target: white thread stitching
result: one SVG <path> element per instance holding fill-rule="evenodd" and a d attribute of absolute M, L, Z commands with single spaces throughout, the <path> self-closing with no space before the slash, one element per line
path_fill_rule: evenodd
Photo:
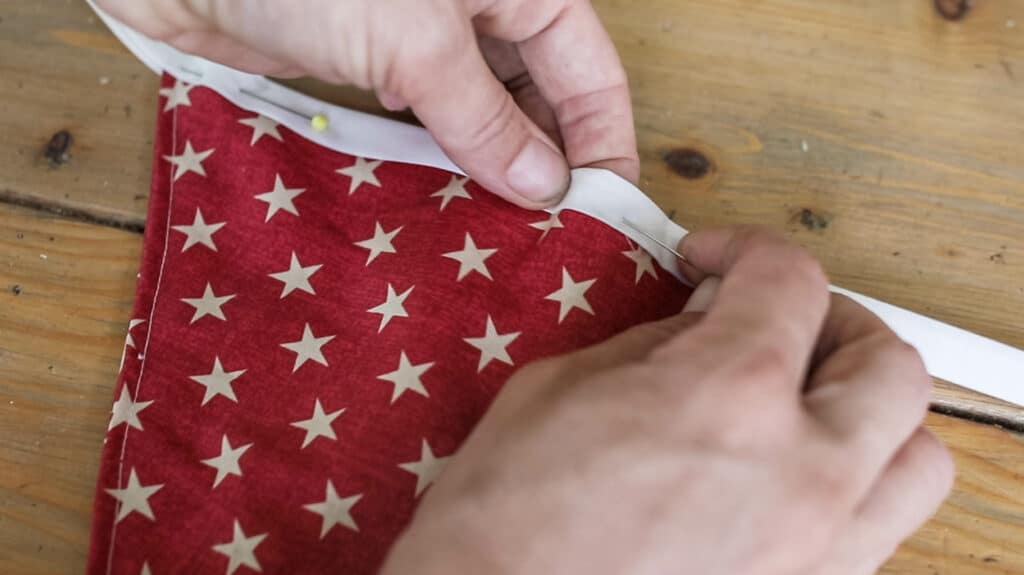
<path fill-rule="evenodd" d="M 143 345 L 142 356 L 137 384 L 133 401 L 137 400 L 141 391 L 150 337 L 153 332 L 153 319 L 155 312 L 168 252 L 171 227 L 170 221 L 173 210 L 174 186 L 176 166 L 172 166 L 169 172 L 169 189 L 164 244 L 156 286 L 154 290 L 148 322 L 146 338 Z M 118 500 L 114 512 L 114 520 L 111 531 L 108 552 L 107 575 L 111 575 L 116 538 L 117 526 L 118 522 L 116 518 L 122 503 Z M 122 489 L 123 475 L 123 465 L 126 454 L 130 426 L 126 425 L 122 442 L 122 447 L 118 463 L 117 484 Z M 177 115 L 178 105 L 172 109 L 172 137 L 171 156 L 177 149 Z"/>

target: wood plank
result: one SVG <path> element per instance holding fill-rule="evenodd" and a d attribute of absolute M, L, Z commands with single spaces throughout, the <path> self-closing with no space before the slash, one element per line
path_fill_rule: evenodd
<path fill-rule="evenodd" d="M 642 3 L 596 0 L 630 73 L 644 167 L 643 187 L 682 224 L 692 228 L 735 223 L 759 223 L 773 226 L 816 251 L 838 284 L 1024 348 L 1024 171 L 1018 146 L 1024 141 L 1024 26 L 1007 27 L 1009 20 L 1024 21 L 1020 0 L 989 0 L 978 4 L 959 22 L 946 21 L 928 1 L 828 3 L 811 0 L 648 0 Z M 145 214 L 157 78 L 116 44 L 83 2 L 12 0 L 0 7 L 0 131 L 11 136 L 0 141 L 0 199 L 78 209 L 80 213 L 140 226 Z M 376 108 L 368 95 L 301 80 L 295 84 L 319 96 L 364 110 Z M 70 163 L 54 169 L 40 155 L 51 134 L 67 128 L 74 137 Z M 988 412 L 989 399 L 946 385 L 942 399 L 959 408 Z M 1000 415 L 1020 419 L 1022 410 L 996 402 Z M 700 171 L 702 157 L 708 161 L 708 174 L 687 179 Z"/>
<path fill-rule="evenodd" d="M 91 510 L 102 442 L 112 403 L 116 373 L 132 302 L 141 246 L 141 235 L 90 225 L 66 222 L 25 210 L 0 206 L 0 470 L 0 573 L 82 573 L 88 542 Z"/>
<path fill-rule="evenodd" d="M 28 210 L 0 205 L 0 415 L 0 536 L 0 574 L 81 573 L 87 551 L 91 505 L 100 449 L 113 396 L 113 388 L 134 288 L 142 237 L 128 232 L 53 218 Z M 959 467 L 956 491 L 934 520 L 903 547 L 889 566 L 888 573 L 970 575 L 974 573 L 1024 572 L 1024 481 L 1024 436 L 954 418 L 931 415 L 929 426 L 951 445 Z"/>

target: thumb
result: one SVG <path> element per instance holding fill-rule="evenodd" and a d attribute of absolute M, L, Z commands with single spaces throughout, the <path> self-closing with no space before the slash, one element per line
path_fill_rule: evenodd
<path fill-rule="evenodd" d="M 543 208 L 557 203 L 568 188 L 569 170 L 565 157 L 555 144 L 522 112 L 506 89 L 494 76 L 480 52 L 467 22 L 463 33 L 453 33 L 442 41 L 445 45 L 419 57 L 415 69 L 405 74 L 397 95 L 405 100 L 452 160 L 481 185 L 509 201 L 526 208 Z"/>

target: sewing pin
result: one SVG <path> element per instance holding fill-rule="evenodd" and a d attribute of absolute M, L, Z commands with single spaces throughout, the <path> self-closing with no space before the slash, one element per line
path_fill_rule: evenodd
<path fill-rule="evenodd" d="M 325 131 L 329 125 L 329 121 L 327 116 L 321 113 L 310 115 L 286 106 L 244 88 L 238 88 L 241 93 L 283 110 L 292 113 L 309 121 L 311 127 L 314 131 L 321 132 Z"/>
<path fill-rule="evenodd" d="M 622 221 L 631 228 L 645 236 L 663 248 L 667 250 L 678 258 L 683 262 L 687 262 L 688 263 L 686 258 L 676 250 L 646 231 L 640 228 L 629 220 L 622 217 Z"/>

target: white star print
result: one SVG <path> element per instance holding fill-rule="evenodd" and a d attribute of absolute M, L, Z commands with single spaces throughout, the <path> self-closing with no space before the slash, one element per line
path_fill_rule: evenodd
<path fill-rule="evenodd" d="M 154 402 L 153 401 L 135 402 L 132 398 L 126 386 L 121 389 L 120 396 L 113 405 L 112 410 L 112 415 L 108 427 L 108 431 L 120 424 L 125 422 L 128 426 L 143 431 L 143 427 L 139 419 L 138 414 Z"/>
<path fill-rule="evenodd" d="M 380 223 L 376 221 L 373 237 L 369 239 L 356 242 L 354 242 L 355 245 L 369 250 L 369 254 L 366 263 L 367 266 L 382 253 L 397 253 L 392 243 L 393 240 L 402 229 L 403 225 L 388 232 L 385 232 Z"/>
<path fill-rule="evenodd" d="M 656 269 L 653 264 L 653 259 L 649 253 L 638 245 L 635 249 L 624 251 L 622 253 L 636 264 L 635 280 L 635 284 L 638 284 L 645 274 L 650 274 L 656 281 L 657 277 Z"/>
<path fill-rule="evenodd" d="M 499 334 L 489 314 L 487 318 L 484 336 L 475 338 L 465 338 L 464 341 L 481 351 L 481 355 L 478 366 L 478 372 L 482 371 L 493 359 L 510 365 L 514 364 L 506 349 L 522 332 Z"/>
<path fill-rule="evenodd" d="M 594 313 L 589 303 L 585 297 L 585 292 L 596 282 L 596 278 L 579 282 L 575 282 L 569 274 L 566 268 L 562 267 L 562 287 L 554 292 L 545 297 L 545 299 L 558 302 L 560 306 L 559 313 L 559 323 L 561 323 L 572 309 L 578 308 L 592 315 Z"/>
<path fill-rule="evenodd" d="M 141 571 L 140 570 L 140 575 L 152 575 L 151 569 L 150 568 L 148 564 L 148 562 L 144 562 Z"/>
<path fill-rule="evenodd" d="M 457 281 L 460 281 L 474 271 L 479 273 L 488 279 L 493 279 L 485 263 L 486 259 L 495 254 L 499 250 L 495 249 L 478 249 L 468 231 L 465 236 L 464 247 L 461 251 L 454 251 L 443 254 L 444 257 L 459 261 L 459 269 L 457 275 Z"/>
<path fill-rule="evenodd" d="M 233 390 L 232 382 L 247 371 L 244 369 L 225 373 L 218 356 L 215 356 L 213 367 L 209 374 L 190 376 L 190 379 L 204 386 L 205 390 L 204 397 L 201 405 L 206 405 L 210 400 L 219 395 L 222 395 L 234 402 L 238 401 Z"/>
<path fill-rule="evenodd" d="M 239 463 L 240 458 L 253 444 L 251 443 L 233 449 L 226 434 L 222 436 L 220 454 L 213 458 L 202 460 L 201 462 L 216 469 L 216 476 L 213 483 L 213 488 L 215 488 L 229 475 L 243 476 Z"/>
<path fill-rule="evenodd" d="M 145 323 L 145 319 L 130 319 L 129 326 L 125 338 L 125 343 L 122 352 L 119 364 L 119 371 L 124 365 L 124 361 L 129 347 L 135 348 L 135 342 L 131 333 L 134 328 L 143 323 Z"/>
<path fill-rule="evenodd" d="M 127 485 L 121 489 L 106 488 L 106 492 L 118 501 L 118 510 L 115 522 L 119 522 L 133 512 L 137 512 L 154 522 L 155 517 L 150 505 L 148 499 L 162 488 L 164 484 L 153 484 L 145 486 L 140 483 L 135 468 L 131 468 Z"/>
<path fill-rule="evenodd" d="M 559 212 L 553 212 L 548 219 L 537 222 L 530 223 L 529 226 L 542 231 L 542 234 L 538 240 L 538 243 L 544 239 L 552 229 L 561 229 L 565 227 L 559 218 Z"/>
<path fill-rule="evenodd" d="M 206 223 L 200 209 L 196 207 L 193 223 L 189 225 L 176 225 L 172 226 L 173 229 L 182 233 L 186 234 L 186 239 L 182 249 L 183 253 L 195 245 L 201 244 L 209 248 L 214 251 L 218 251 L 213 240 L 213 234 L 226 225 L 226 222 L 213 223 L 209 224 Z"/>
<path fill-rule="evenodd" d="M 191 145 L 190 141 L 186 141 L 185 148 L 181 155 L 162 156 L 166 160 L 175 166 L 173 180 L 175 181 L 189 172 L 193 172 L 203 177 L 207 176 L 201 163 L 216 151 L 212 148 L 199 152 L 194 151 Z"/>
<path fill-rule="evenodd" d="M 450 456 L 442 457 L 436 457 L 426 439 L 422 439 L 421 455 L 418 461 L 399 464 L 400 468 L 417 476 L 415 495 L 417 497 L 435 480 L 447 463 Z"/>
<path fill-rule="evenodd" d="M 270 137 L 279 141 L 283 141 L 282 137 L 278 130 L 278 123 L 262 115 L 258 115 L 253 117 L 239 119 L 238 122 L 253 129 L 250 145 L 253 146 L 265 135 Z"/>
<path fill-rule="evenodd" d="M 322 502 L 303 505 L 304 509 L 320 515 L 322 520 L 320 539 L 324 538 L 335 525 L 342 525 L 358 532 L 358 527 L 351 515 L 351 509 L 361 499 L 362 493 L 340 499 L 330 479 L 327 482 L 325 498 Z"/>
<path fill-rule="evenodd" d="M 378 376 L 379 379 L 392 382 L 394 386 L 391 402 L 393 404 L 406 390 L 413 391 L 426 397 L 430 397 L 427 391 L 424 387 L 420 378 L 428 369 L 434 365 L 434 362 L 430 362 L 414 365 L 409 361 L 404 351 L 401 351 L 398 368 L 394 371 Z"/>
<path fill-rule="evenodd" d="M 268 222 L 280 209 L 297 216 L 300 215 L 292 200 L 307 190 L 301 188 L 286 188 L 279 174 L 275 176 L 275 183 L 272 191 L 256 195 L 255 198 L 268 204 L 265 222 Z"/>
<path fill-rule="evenodd" d="M 128 330 L 125 343 L 126 347 L 136 347 L 134 340 L 131 334 L 132 330 L 139 325 L 145 323 L 146 319 L 130 319 Z"/>
<path fill-rule="evenodd" d="M 350 177 L 349 195 L 353 194 L 356 189 L 362 184 L 365 183 L 379 188 L 381 185 L 374 172 L 377 167 L 383 162 L 379 160 L 369 161 L 357 156 L 353 165 L 344 168 L 336 169 L 337 173 Z"/>
<path fill-rule="evenodd" d="M 330 413 L 325 413 L 319 399 L 316 399 L 312 416 L 308 419 L 291 423 L 292 426 L 306 430 L 306 434 L 303 441 L 301 448 L 304 448 L 317 438 L 323 436 L 335 441 L 337 438 L 332 427 L 333 421 L 339 417 L 345 410 L 345 408 L 340 409 Z"/>
<path fill-rule="evenodd" d="M 236 296 L 235 294 L 220 296 L 216 296 L 212 289 L 211 284 L 207 282 L 202 296 L 198 298 L 181 298 L 181 300 L 195 308 L 190 324 L 208 315 L 226 321 L 226 317 L 221 307 Z"/>
<path fill-rule="evenodd" d="M 191 106 L 189 92 L 194 86 L 185 83 L 179 80 L 175 80 L 173 87 L 169 88 L 160 88 L 159 95 L 168 98 L 162 111 L 167 112 L 179 106 Z"/>
<path fill-rule="evenodd" d="M 231 542 L 214 545 L 213 550 L 228 557 L 229 562 L 227 568 L 226 575 L 231 575 L 241 566 L 246 566 L 258 572 L 262 571 L 261 566 L 255 555 L 255 549 L 268 535 L 267 533 L 246 537 L 239 522 L 236 518 L 233 525 L 233 533 Z"/>
<path fill-rule="evenodd" d="M 448 184 L 442 189 L 432 193 L 430 197 L 442 197 L 439 211 L 443 211 L 453 198 L 458 198 L 473 199 L 465 187 L 466 183 L 468 179 L 453 175 Z"/>
<path fill-rule="evenodd" d="M 329 366 L 322 352 L 322 347 L 337 336 L 331 335 L 319 337 L 315 337 L 308 323 L 306 323 L 300 340 L 281 344 L 281 346 L 295 353 L 296 357 L 293 369 L 293 373 L 297 371 L 302 365 L 311 360 L 324 366 Z"/>
<path fill-rule="evenodd" d="M 368 312 L 382 315 L 378 333 L 382 332 L 386 325 L 395 317 L 409 317 L 404 307 L 404 303 L 406 299 L 416 286 L 412 286 L 401 294 L 397 294 L 390 282 L 387 286 L 387 294 L 386 301 L 368 310 Z"/>
<path fill-rule="evenodd" d="M 290 265 L 288 270 L 269 274 L 269 276 L 285 284 L 282 290 L 281 296 L 282 299 L 296 289 L 312 294 L 316 294 L 308 279 L 321 268 L 322 264 L 307 266 L 303 267 L 299 261 L 294 250 L 291 255 Z"/>

